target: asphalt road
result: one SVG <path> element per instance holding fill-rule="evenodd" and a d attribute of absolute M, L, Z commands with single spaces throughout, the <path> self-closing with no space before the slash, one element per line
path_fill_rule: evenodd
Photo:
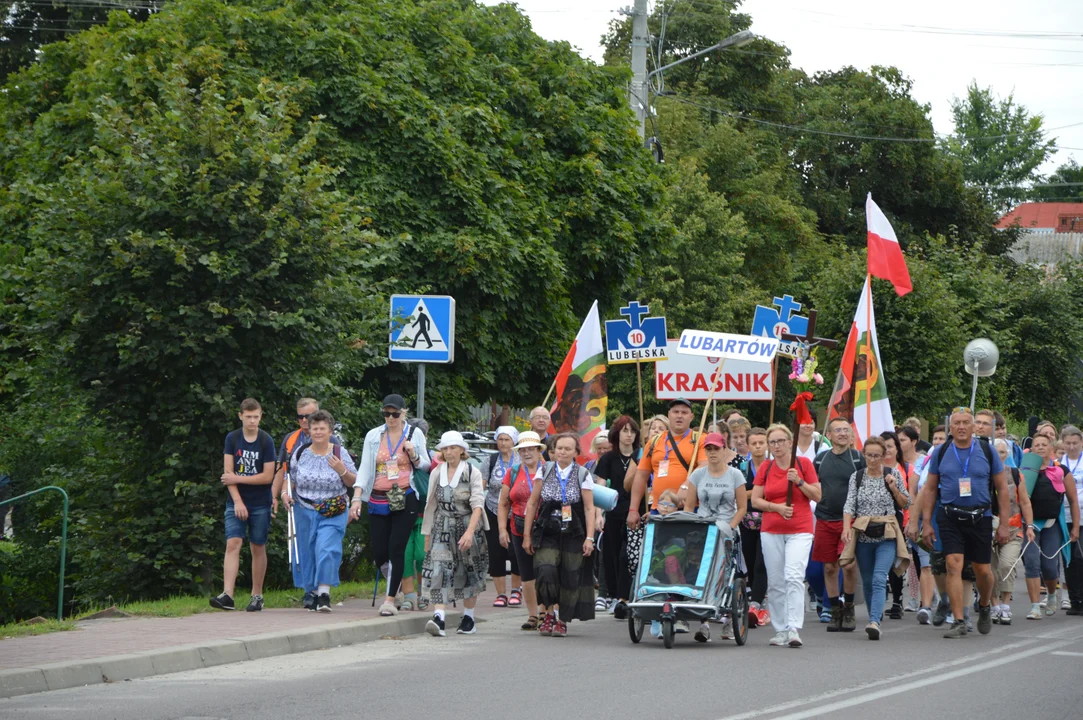
<path fill-rule="evenodd" d="M 511 717 L 584 718 L 595 720 L 659 717 L 700 720 L 880 716 L 903 718 L 1079 718 L 1083 681 L 1083 618 L 1067 617 L 1061 611 L 1040 621 L 1015 620 L 1011 627 L 994 626 L 992 634 L 951 641 L 942 639 L 937 628 L 918 625 L 910 612 L 900 621 L 886 620 L 883 640 L 871 643 L 862 633 L 828 634 L 809 612 L 802 649 L 768 647 L 769 629 L 754 629 L 745 648 L 720 639 L 703 646 L 682 634 L 671 651 L 647 636 L 638 647 L 629 642 L 625 624 L 609 618 L 571 625 L 569 638 L 542 638 L 519 631 L 520 611 L 488 609 L 476 636 L 409 637 L 146 679 L 0 700 L 0 719 L 43 720 L 55 718 L 146 720 L 190 718 L 273 719 L 385 717 L 389 718 L 434 717 L 447 720 Z M 1018 602 L 1014 609 L 1020 619 L 1027 608 Z"/>

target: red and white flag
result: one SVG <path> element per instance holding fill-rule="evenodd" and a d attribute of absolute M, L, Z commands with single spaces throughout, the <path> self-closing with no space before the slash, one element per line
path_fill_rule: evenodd
<path fill-rule="evenodd" d="M 905 259 L 895 233 L 889 221 L 873 200 L 869 192 L 866 203 L 868 275 L 890 281 L 900 297 L 913 290 Z"/>

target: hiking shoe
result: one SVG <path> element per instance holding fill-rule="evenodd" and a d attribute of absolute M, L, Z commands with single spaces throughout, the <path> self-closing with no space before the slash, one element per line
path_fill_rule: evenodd
<path fill-rule="evenodd" d="M 710 628 L 708 622 L 702 622 L 694 635 L 694 638 L 697 642 L 706 643 L 710 641 Z"/>
<path fill-rule="evenodd" d="M 567 624 L 561 621 L 557 621 L 554 626 L 552 633 L 552 637 L 567 637 Z"/>
<path fill-rule="evenodd" d="M 888 618 L 895 620 L 902 620 L 902 606 L 898 603 L 894 603 L 891 607 L 888 613 Z"/>
<path fill-rule="evenodd" d="M 845 632 L 853 632 L 856 628 L 855 604 L 851 602 L 846 602 L 843 606 L 843 610 L 841 622 L 841 630 Z"/>
<path fill-rule="evenodd" d="M 943 634 L 943 637 L 947 639 L 955 639 L 964 638 L 967 636 L 968 632 L 965 622 L 959 621 L 952 624 L 951 628 Z"/>
<path fill-rule="evenodd" d="M 550 637 L 552 634 L 556 621 L 555 615 L 552 613 L 547 613 L 543 619 L 539 627 L 539 632 L 541 636 Z"/>
<path fill-rule="evenodd" d="M 247 612 L 257 612 L 262 611 L 264 604 L 264 600 L 262 595 L 253 595 L 246 609 Z"/>
<path fill-rule="evenodd" d="M 826 632 L 840 632 L 842 629 L 843 608 L 841 604 L 833 604 L 830 611 L 829 623 L 826 628 Z"/>
<path fill-rule="evenodd" d="M 788 644 L 789 636 L 788 632 L 785 631 L 781 631 L 776 633 L 774 637 L 770 640 L 769 645 L 774 646 L 784 647 Z"/>
<path fill-rule="evenodd" d="M 310 611 L 315 611 L 316 607 L 316 594 L 311 591 L 306 591 L 303 598 L 303 609 Z"/>
<path fill-rule="evenodd" d="M 865 630 L 870 640 L 879 640 L 881 635 L 881 630 L 879 624 L 875 622 L 871 622 L 866 626 Z"/>
<path fill-rule="evenodd" d="M 930 624 L 932 616 L 932 612 L 931 608 L 923 607 L 918 610 L 917 617 L 918 623 L 921 625 L 926 625 Z"/>
<path fill-rule="evenodd" d="M 798 648 L 802 647 L 803 643 L 796 629 L 791 629 L 787 635 L 787 643 L 790 648 Z"/>
<path fill-rule="evenodd" d="M 234 599 L 224 592 L 219 595 L 210 599 L 209 603 L 213 608 L 230 611 L 236 610 L 235 609 Z"/>
<path fill-rule="evenodd" d="M 435 637 L 446 637 L 445 620 L 434 613 L 432 618 L 427 623 L 425 627 L 426 632 Z"/>
<path fill-rule="evenodd" d="M 990 606 L 985 606 L 983 607 L 979 607 L 979 615 L 977 625 L 978 633 L 985 635 L 991 633 L 992 621 L 992 614 Z"/>
<path fill-rule="evenodd" d="M 476 625 L 473 618 L 464 614 L 457 629 L 457 634 L 471 635 L 476 633 Z"/>
<path fill-rule="evenodd" d="M 944 624 L 949 614 L 951 614 L 950 602 L 948 602 L 946 598 L 941 598 L 932 617 L 932 625 L 938 627 Z"/>
<path fill-rule="evenodd" d="M 323 593 L 318 595 L 316 603 L 316 611 L 322 613 L 329 613 L 332 611 L 329 593 Z"/>

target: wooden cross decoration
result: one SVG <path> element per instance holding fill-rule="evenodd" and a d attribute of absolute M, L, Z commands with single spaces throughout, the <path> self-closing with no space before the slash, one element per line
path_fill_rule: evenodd
<path fill-rule="evenodd" d="M 808 311 L 808 324 L 806 334 L 802 336 L 786 333 L 780 334 L 780 339 L 789 342 L 799 342 L 811 347 L 821 346 L 831 349 L 837 348 L 839 344 L 837 341 L 825 338 L 816 337 L 815 332 L 817 312 L 814 308 Z M 795 467 L 798 444 L 798 437 L 800 430 L 800 426 L 795 415 L 792 430 L 794 438 L 792 445 L 790 462 L 789 467 Z M 786 505 L 792 506 L 793 491 L 794 485 L 790 482 L 787 486 Z"/>

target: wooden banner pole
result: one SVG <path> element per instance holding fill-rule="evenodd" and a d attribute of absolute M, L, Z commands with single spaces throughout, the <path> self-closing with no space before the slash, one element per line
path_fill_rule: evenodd
<path fill-rule="evenodd" d="M 772 394 L 770 403 L 769 420 L 769 425 L 774 423 L 775 405 L 775 397 L 777 386 L 777 367 L 778 363 L 777 352 L 775 356 L 772 360 Z"/>
<path fill-rule="evenodd" d="M 641 362 L 638 358 L 636 362 L 637 376 L 637 382 L 639 402 L 639 412 L 640 426 L 642 429 L 644 422 L 644 407 L 642 383 Z"/>
<path fill-rule="evenodd" d="M 720 377 L 724 378 L 722 372 L 726 359 L 723 355 L 715 372 L 712 376 L 711 385 L 711 391 L 702 415 L 698 434 L 694 445 L 694 449 L 688 472 L 689 477 L 695 468 L 699 450 L 703 437 L 703 433 L 707 416 L 710 411 L 718 385 L 718 380 Z"/>
<path fill-rule="evenodd" d="M 548 409 L 548 405 L 549 399 L 555 389 L 556 383 L 556 377 L 553 382 L 545 397 L 545 399 L 542 403 L 541 406 Z"/>

